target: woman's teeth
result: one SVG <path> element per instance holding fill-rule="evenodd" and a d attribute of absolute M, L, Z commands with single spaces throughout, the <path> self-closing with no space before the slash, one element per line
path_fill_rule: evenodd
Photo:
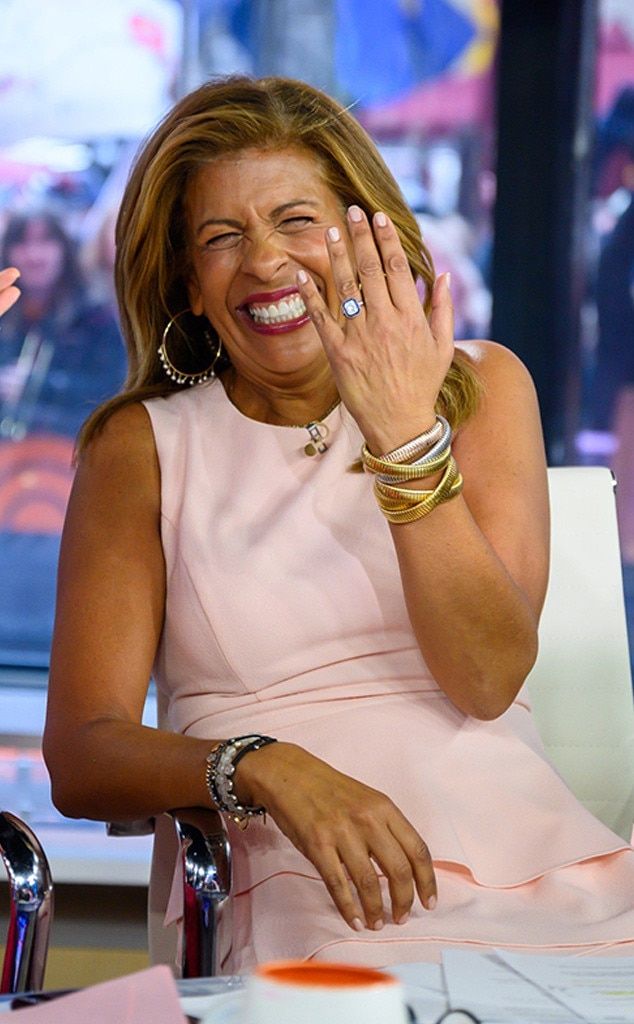
<path fill-rule="evenodd" d="M 247 307 L 251 316 L 257 323 L 274 324 L 289 322 L 300 318 L 307 313 L 305 304 L 299 295 L 288 296 L 277 303 L 266 305 L 251 305 Z"/>

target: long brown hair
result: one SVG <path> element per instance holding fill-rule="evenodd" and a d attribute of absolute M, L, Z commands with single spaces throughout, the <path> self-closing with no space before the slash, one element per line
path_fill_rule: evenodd
<path fill-rule="evenodd" d="M 433 264 L 416 220 L 372 141 L 346 109 L 320 91 L 300 81 L 274 77 L 255 80 L 244 76 L 233 76 L 208 82 L 184 98 L 166 115 L 139 153 L 124 195 L 116 227 L 116 255 L 115 276 L 122 328 L 128 350 L 129 370 L 123 392 L 96 410 L 83 427 L 77 444 L 80 451 L 117 407 L 149 397 L 164 396 L 183 387 L 165 376 L 156 352 L 168 320 L 189 306 L 186 283 L 188 260 L 183 202 L 189 180 L 201 166 L 219 156 L 249 148 L 276 150 L 298 145 L 316 156 L 326 182 L 345 207 L 356 202 L 369 216 L 381 209 L 394 221 L 415 279 L 422 279 L 425 287 L 424 310 L 429 311 L 434 274 Z M 447 375 L 439 397 L 439 406 L 456 428 L 477 407 L 480 385 L 467 359 L 458 352 Z M 203 330 L 188 337 L 178 330 L 170 341 L 170 357 L 176 365 L 191 365 L 193 357 L 202 369 L 209 361 L 209 335 L 212 327 L 205 320 Z"/>

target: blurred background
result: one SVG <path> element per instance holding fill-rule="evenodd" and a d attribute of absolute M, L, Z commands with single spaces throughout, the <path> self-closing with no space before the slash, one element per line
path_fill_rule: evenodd
<path fill-rule="evenodd" d="M 113 293 L 114 219 L 137 145 L 174 101 L 212 75 L 233 72 L 303 78 L 346 103 L 376 141 L 418 218 L 439 272 L 451 269 L 458 338 L 491 337 L 518 352 L 536 379 L 550 464 L 605 464 L 615 469 L 628 613 L 634 623 L 634 9 L 630 0 L 274 0 L 0 0 L 0 264 L 20 267 L 22 300 L 1 322 L 0 345 L 0 802 L 35 824 L 62 824 L 49 802 L 47 780 L 39 755 L 60 532 L 72 477 L 73 439 L 90 409 L 120 388 L 126 368 Z"/>

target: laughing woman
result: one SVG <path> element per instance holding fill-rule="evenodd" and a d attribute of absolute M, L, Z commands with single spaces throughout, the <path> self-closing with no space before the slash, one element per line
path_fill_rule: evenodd
<path fill-rule="evenodd" d="M 241 971 L 266 958 L 319 957 L 377 964 L 434 958 L 444 943 L 586 950 L 634 941 L 633 851 L 579 805 L 546 760 L 522 687 L 537 651 L 537 627 L 548 575 L 548 512 L 545 461 L 534 389 L 522 364 L 500 345 L 475 340 L 454 347 L 449 280 L 437 278 L 413 216 L 371 142 L 347 111 L 299 81 L 235 78 L 205 85 L 176 105 L 144 147 L 127 186 L 117 227 L 117 285 L 130 362 L 127 390 L 88 420 L 80 439 L 80 461 L 64 534 L 45 747 L 57 807 L 72 817 L 136 819 L 181 806 L 217 806 L 229 819 L 235 856 L 235 943 L 228 971 Z M 165 709 L 165 732 L 142 727 L 141 714 L 151 671 Z"/>

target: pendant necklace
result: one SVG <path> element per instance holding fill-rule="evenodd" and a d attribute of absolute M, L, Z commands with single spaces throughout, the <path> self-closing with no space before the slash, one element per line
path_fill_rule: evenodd
<path fill-rule="evenodd" d="M 330 406 L 320 419 L 310 421 L 302 425 L 296 424 L 292 425 L 298 429 L 306 429 L 311 439 L 303 448 L 304 454 L 308 456 L 322 455 L 328 450 L 328 445 L 325 440 L 329 433 L 329 429 L 323 421 L 331 414 L 340 403 L 340 397 Z"/>

